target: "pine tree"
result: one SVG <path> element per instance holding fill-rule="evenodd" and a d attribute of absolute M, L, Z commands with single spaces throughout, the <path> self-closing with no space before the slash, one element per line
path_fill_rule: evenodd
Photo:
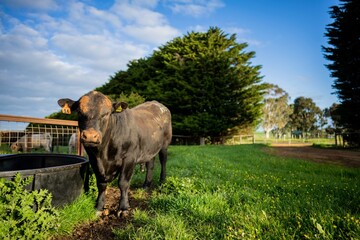
<path fill-rule="evenodd" d="M 360 29 L 360 1 L 356 0 L 341 0 L 342 4 L 339 6 L 332 6 L 330 13 L 331 17 L 335 21 L 327 26 L 325 35 L 328 39 L 329 47 L 323 47 L 325 58 L 332 62 L 327 65 L 334 80 L 333 86 L 340 101 L 340 104 L 337 109 L 337 112 L 340 116 L 339 123 L 350 132 L 360 132 Z"/>

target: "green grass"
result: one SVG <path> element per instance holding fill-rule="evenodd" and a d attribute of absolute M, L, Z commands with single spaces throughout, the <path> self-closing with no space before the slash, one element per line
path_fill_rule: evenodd
<path fill-rule="evenodd" d="M 96 219 L 96 211 L 94 207 L 95 205 L 95 196 L 91 194 L 88 195 L 83 193 L 74 202 L 70 204 L 65 206 L 64 208 L 60 209 L 59 213 L 58 226 L 59 226 L 53 234 L 56 235 L 68 235 L 72 233 L 77 224 L 91 221 Z"/>
<path fill-rule="evenodd" d="M 167 183 L 159 187 L 159 175 L 160 167 L 157 160 L 154 175 L 154 189 L 150 197 L 146 192 L 138 187 L 142 184 L 145 175 L 139 171 L 138 166 L 132 182 L 133 198 L 147 202 L 147 210 L 135 209 L 133 217 L 125 227 L 113 230 L 117 239 L 360 239 L 360 170 L 269 155 L 262 150 L 266 145 L 248 145 L 224 146 L 171 146 L 169 150 L 168 173 Z M 94 178 L 92 178 L 91 193 L 87 195 L 83 194 L 73 203 L 59 210 L 58 227 L 53 236 L 66 236 L 72 232 L 77 224 L 95 220 L 95 212 L 94 208 L 96 191 L 94 187 Z"/>
<path fill-rule="evenodd" d="M 360 239 L 360 170 L 271 156 L 261 151 L 264 146 L 258 145 L 242 145 L 238 146 L 174 146 L 170 148 L 168 167 L 168 179 L 166 184 L 154 191 L 149 200 L 149 206 L 147 210 L 136 210 L 133 219 L 126 228 L 114 230 L 118 239 L 318 239 Z M 134 177 L 134 185 L 141 184 L 143 180 L 143 175 Z M 157 165 L 155 176 L 157 177 L 159 169 Z"/>
<path fill-rule="evenodd" d="M 5 144 L 1 144 L 0 147 L 0 154 L 8 154 L 12 153 L 10 148 L 9 145 Z"/>

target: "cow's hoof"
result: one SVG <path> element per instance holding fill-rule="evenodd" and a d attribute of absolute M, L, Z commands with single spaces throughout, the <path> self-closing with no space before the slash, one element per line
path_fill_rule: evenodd
<path fill-rule="evenodd" d="M 117 217 L 120 218 L 127 218 L 129 215 L 129 211 L 127 210 L 119 210 L 117 213 Z"/>
<path fill-rule="evenodd" d="M 96 211 L 96 216 L 99 217 L 104 216 L 108 216 L 110 214 L 110 210 L 109 209 L 105 209 L 102 211 L 98 211 L 100 210 Z"/>
<path fill-rule="evenodd" d="M 110 214 L 110 210 L 108 209 L 104 209 L 103 214 L 102 212 L 103 216 L 108 216 Z"/>

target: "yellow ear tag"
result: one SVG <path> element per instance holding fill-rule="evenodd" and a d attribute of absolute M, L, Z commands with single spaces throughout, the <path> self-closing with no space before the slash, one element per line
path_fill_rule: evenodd
<path fill-rule="evenodd" d="M 71 110 L 67 103 L 65 103 L 65 104 L 62 108 L 62 113 L 67 114 L 71 114 Z"/>
<path fill-rule="evenodd" d="M 121 106 L 119 106 L 116 110 L 116 112 L 122 112 L 123 110 Z"/>

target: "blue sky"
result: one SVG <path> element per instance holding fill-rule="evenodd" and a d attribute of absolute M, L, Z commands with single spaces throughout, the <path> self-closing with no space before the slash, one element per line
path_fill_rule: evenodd
<path fill-rule="evenodd" d="M 276 84 L 289 93 L 291 101 L 300 96 L 312 98 L 320 108 L 328 107 L 337 100 L 331 86 L 333 82 L 325 66 L 326 62 L 320 47 L 328 42 L 324 35 L 326 25 L 332 22 L 328 13 L 330 6 L 339 5 L 339 0 L 184 0 L 115 0 L 111 1 L 91 0 L 38 0 L 34 1 L 22 0 L 0 0 L 0 114 L 7 114 L 38 117 L 43 117 L 59 110 L 56 99 L 66 97 L 77 99 L 87 92 L 105 83 L 115 72 L 126 69 L 126 64 L 131 60 L 148 56 L 157 48 L 176 37 L 181 36 L 191 31 L 206 31 L 211 26 L 218 26 L 226 33 L 231 34 L 236 33 L 238 42 L 247 42 L 249 46 L 246 51 L 256 51 L 256 56 L 252 61 L 253 65 L 262 65 L 261 73 L 264 82 Z"/>

